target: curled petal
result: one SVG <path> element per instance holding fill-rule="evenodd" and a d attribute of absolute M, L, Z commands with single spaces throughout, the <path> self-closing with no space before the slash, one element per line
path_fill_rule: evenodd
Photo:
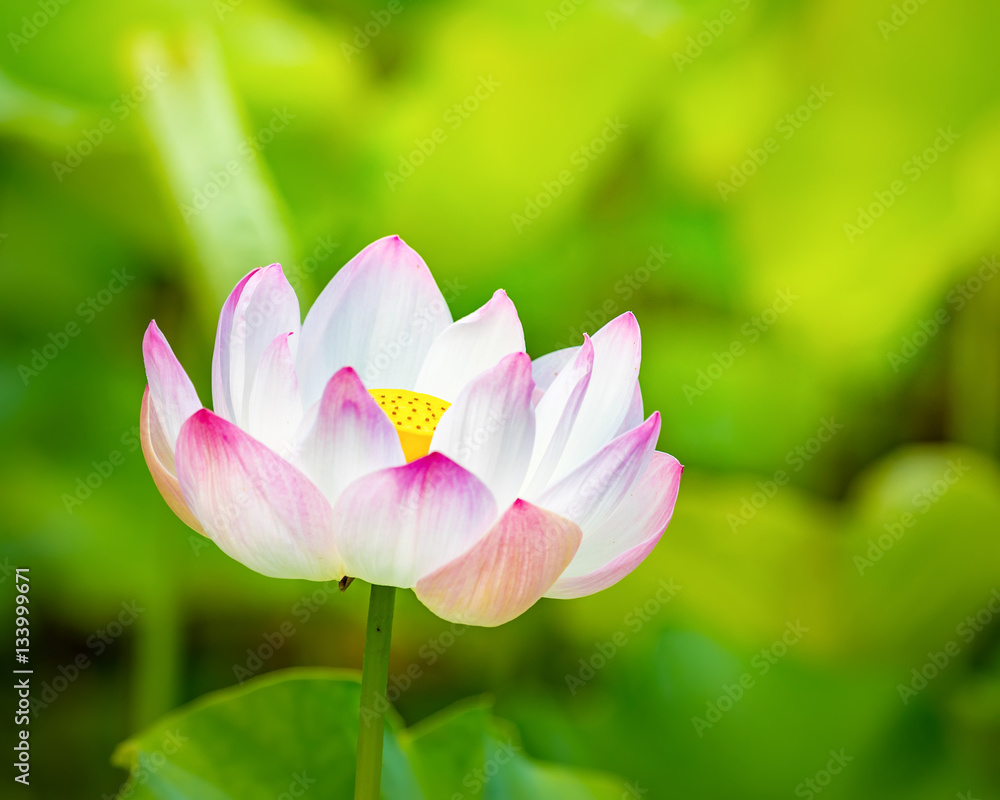
<path fill-rule="evenodd" d="M 396 235 L 378 240 L 365 248 L 337 273 L 320 295 L 304 320 L 298 358 L 299 373 L 302 377 L 303 399 L 307 407 L 319 398 L 329 378 L 346 365 L 353 367 L 369 387 L 411 389 L 432 342 L 452 321 L 449 309 L 423 259 Z"/>
<path fill-rule="evenodd" d="M 535 434 L 535 418 L 531 403 L 533 387 L 530 360 L 526 353 L 515 353 L 504 358 L 499 363 L 476 377 L 462 390 L 454 404 L 444 413 L 432 440 L 431 449 L 442 453 L 473 473 L 489 487 L 501 510 L 514 501 L 524 480 Z"/>
<path fill-rule="evenodd" d="M 173 468 L 174 463 L 173 444 L 169 439 L 157 414 L 152 405 L 149 386 L 147 384 L 143 397 L 140 415 L 140 442 L 146 462 L 157 488 L 168 505 L 180 520 L 199 533 L 204 534 L 204 530 L 184 500 L 179 483 Z"/>
<path fill-rule="evenodd" d="M 510 621 L 530 608 L 553 584 L 573 558 L 581 539 L 580 528 L 571 521 L 518 499 L 471 549 L 419 580 L 416 586 L 417 597 L 434 613 L 447 620 L 461 624 L 495 626 Z"/>
<path fill-rule="evenodd" d="M 254 271 L 240 281 L 227 300 L 220 316 L 213 367 L 213 395 L 218 414 L 236 424 L 245 425 L 255 376 L 264 354 L 276 337 L 290 332 L 297 334 L 301 327 L 298 300 L 278 263 Z"/>
<path fill-rule="evenodd" d="M 454 402 L 462 388 L 478 374 L 494 366 L 505 356 L 526 350 L 523 330 L 513 303 L 503 290 L 498 290 L 485 305 L 446 328 L 434 341 L 424 361 L 416 382 L 416 391 Z"/>
<path fill-rule="evenodd" d="M 660 415 L 656 411 L 643 425 L 615 439 L 571 473 L 545 489 L 533 502 L 575 522 L 582 528 L 585 539 L 590 530 L 608 517 L 645 469 L 653 453 L 660 430 Z"/>
<path fill-rule="evenodd" d="M 608 323 L 593 336 L 594 360 L 591 380 L 572 431 L 554 474 L 557 478 L 580 464 L 613 438 L 622 425 L 632 403 L 640 365 L 641 351 L 640 331 L 635 317 L 628 312 Z"/>
<path fill-rule="evenodd" d="M 335 513 L 338 524 L 338 548 L 343 556 L 348 574 L 376 584 L 412 588 L 420 577 L 431 572 L 464 552 L 482 536 L 496 517 L 496 504 L 487 487 L 471 473 L 439 453 L 432 453 L 404 466 L 384 470 L 358 479 L 345 489 L 336 502 Z"/>
<path fill-rule="evenodd" d="M 250 434 L 283 456 L 287 455 L 294 445 L 296 432 L 303 416 L 303 409 L 295 367 L 294 344 L 297 337 L 293 332 L 277 336 L 262 355 L 254 377 L 253 385 L 249 398 L 245 427 Z"/>
<path fill-rule="evenodd" d="M 207 409 L 203 409 L 191 417 L 182 428 L 176 451 L 177 473 L 184 499 L 207 533 L 225 553 L 258 572 L 272 577 L 330 580 L 344 575 L 343 566 L 334 546 L 332 509 L 322 493 L 296 468 L 240 429 Z"/>
<path fill-rule="evenodd" d="M 337 372 L 329 381 L 319 402 L 308 412 L 302 425 L 293 459 L 321 490 L 332 504 L 340 495 L 344 488 L 359 477 L 390 467 L 403 465 L 405 461 L 399 438 L 393 425 L 366 390 L 353 368 L 345 367 Z"/>
<path fill-rule="evenodd" d="M 153 320 L 147 328 L 143 341 L 143 352 L 149 390 L 163 434 L 164 445 L 159 454 L 164 464 L 170 471 L 174 470 L 174 449 L 181 426 L 193 414 L 202 407 L 192 383 L 156 324 Z"/>
<path fill-rule="evenodd" d="M 671 519 L 678 494 L 683 467 L 674 457 L 655 451 L 647 469 L 612 514 L 601 524 L 588 531 L 574 560 L 545 596 L 557 598 L 575 598 L 595 593 L 611 586 L 633 571 L 649 554 L 659 541 Z"/>
<path fill-rule="evenodd" d="M 560 459 L 577 417 L 591 378 L 594 356 L 593 344 L 586 334 L 584 344 L 576 350 L 574 358 L 559 371 L 536 405 L 537 430 L 524 493 L 530 496 L 542 491 L 549 481 Z"/>

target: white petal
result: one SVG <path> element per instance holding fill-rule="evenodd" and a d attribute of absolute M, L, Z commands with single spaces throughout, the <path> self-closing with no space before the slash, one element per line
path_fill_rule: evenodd
<path fill-rule="evenodd" d="M 347 485 L 363 475 L 406 463 L 398 436 L 393 425 L 369 394 L 352 368 L 346 367 L 337 372 L 329 381 L 319 402 L 308 412 L 299 432 L 299 441 L 292 459 L 313 481 L 333 504 Z"/>
<path fill-rule="evenodd" d="M 442 453 L 470 471 L 487 485 L 496 499 L 498 508 L 505 509 L 515 500 L 527 470 L 535 432 L 535 420 L 531 402 L 533 387 L 530 358 L 524 352 L 505 356 L 497 365 L 473 379 L 461 392 L 455 402 L 442 416 L 431 443 L 431 450 Z"/>
<path fill-rule="evenodd" d="M 576 355 L 571 361 L 560 369 L 536 405 L 536 436 L 524 492 L 526 496 L 538 494 L 549 482 L 553 472 L 560 459 L 576 419 L 591 378 L 594 358 L 594 350 L 590 338 L 585 335 L 584 345 L 576 349 Z"/>
<path fill-rule="evenodd" d="M 253 379 L 253 387 L 250 393 L 245 430 L 285 458 L 294 446 L 296 433 L 303 416 L 303 409 L 295 367 L 294 347 L 297 337 L 295 333 L 286 333 L 278 336 L 264 352 Z"/>
<path fill-rule="evenodd" d="M 503 290 L 498 290 L 485 305 L 445 329 L 434 341 L 425 359 L 416 382 L 416 391 L 453 402 L 463 387 L 477 375 L 494 366 L 505 356 L 526 350 L 523 330 L 514 305 Z"/>
<path fill-rule="evenodd" d="M 298 361 L 304 401 L 308 407 L 320 397 L 329 378 L 344 366 L 353 366 L 369 388 L 412 389 L 421 365 L 434 339 L 452 322 L 449 309 L 423 260 L 396 235 L 378 240 L 363 250 L 338 272 L 323 291 L 309 312 L 303 325 Z"/>
<path fill-rule="evenodd" d="M 573 346 L 554 351 L 539 357 L 532 362 L 532 375 L 537 387 L 543 390 L 547 390 L 559 373 L 566 365 L 571 363 L 580 351 L 581 346 Z"/>
<path fill-rule="evenodd" d="M 344 558 L 347 574 L 377 584 L 412 588 L 419 578 L 442 566 L 470 548 L 488 529 L 497 516 L 496 504 L 487 487 L 469 472 L 439 453 L 432 453 L 404 466 L 383 470 L 356 480 L 343 491 L 335 505 L 338 547 Z"/>
<path fill-rule="evenodd" d="M 554 478 L 558 479 L 580 464 L 612 439 L 620 428 L 633 401 L 635 382 L 638 376 L 641 354 L 640 330 L 634 316 L 628 311 L 607 324 L 592 337 L 594 349 L 594 363 L 590 383 L 562 456 L 554 472 Z"/>

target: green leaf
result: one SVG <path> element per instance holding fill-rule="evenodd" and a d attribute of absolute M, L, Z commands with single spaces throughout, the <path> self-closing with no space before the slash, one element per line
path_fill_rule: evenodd
<path fill-rule="evenodd" d="M 356 673 L 332 670 L 300 669 L 278 672 L 205 697 L 167 717 L 118 748 L 112 761 L 131 772 L 118 797 L 122 800 L 266 800 L 286 795 L 295 796 L 315 787 L 317 797 L 348 798 L 353 792 L 360 684 Z M 615 800 L 626 785 L 620 780 L 537 763 L 527 757 L 515 731 L 493 719 L 487 701 L 474 700 L 445 711 L 409 731 L 402 730 L 398 719 L 390 715 L 383 762 L 383 797 L 389 800 L 437 800 L 560 797 L 569 800 Z"/>

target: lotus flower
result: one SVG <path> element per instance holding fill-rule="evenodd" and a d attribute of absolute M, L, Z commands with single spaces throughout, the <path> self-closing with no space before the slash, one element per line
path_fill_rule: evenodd
<path fill-rule="evenodd" d="M 213 411 L 203 407 L 195 388 L 154 321 L 147 328 L 143 348 L 148 383 L 141 409 L 142 448 L 156 485 L 177 516 L 236 560 L 267 576 L 325 581 L 350 576 L 381 585 L 412 588 L 424 604 L 443 619 L 466 624 L 496 626 L 521 614 L 543 596 L 562 599 L 588 595 L 610 586 L 632 571 L 654 548 L 671 518 L 683 469 L 675 458 L 654 450 L 661 425 L 658 411 L 645 420 L 639 387 L 640 331 L 631 312 L 616 318 L 581 344 L 530 361 L 515 306 L 502 289 L 472 314 L 455 322 L 424 261 L 398 237 L 386 237 L 365 248 L 333 277 L 304 320 L 296 296 L 277 264 L 253 270 L 235 286 L 220 314 L 213 361 Z"/>

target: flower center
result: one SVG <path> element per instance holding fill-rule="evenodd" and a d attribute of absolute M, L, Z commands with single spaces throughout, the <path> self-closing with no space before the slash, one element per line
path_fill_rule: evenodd
<path fill-rule="evenodd" d="M 380 406 L 385 414 L 395 425 L 407 462 L 411 462 L 426 455 L 429 451 L 431 440 L 442 415 L 451 405 L 447 402 L 436 397 L 405 390 L 373 389 L 368 392 Z"/>

